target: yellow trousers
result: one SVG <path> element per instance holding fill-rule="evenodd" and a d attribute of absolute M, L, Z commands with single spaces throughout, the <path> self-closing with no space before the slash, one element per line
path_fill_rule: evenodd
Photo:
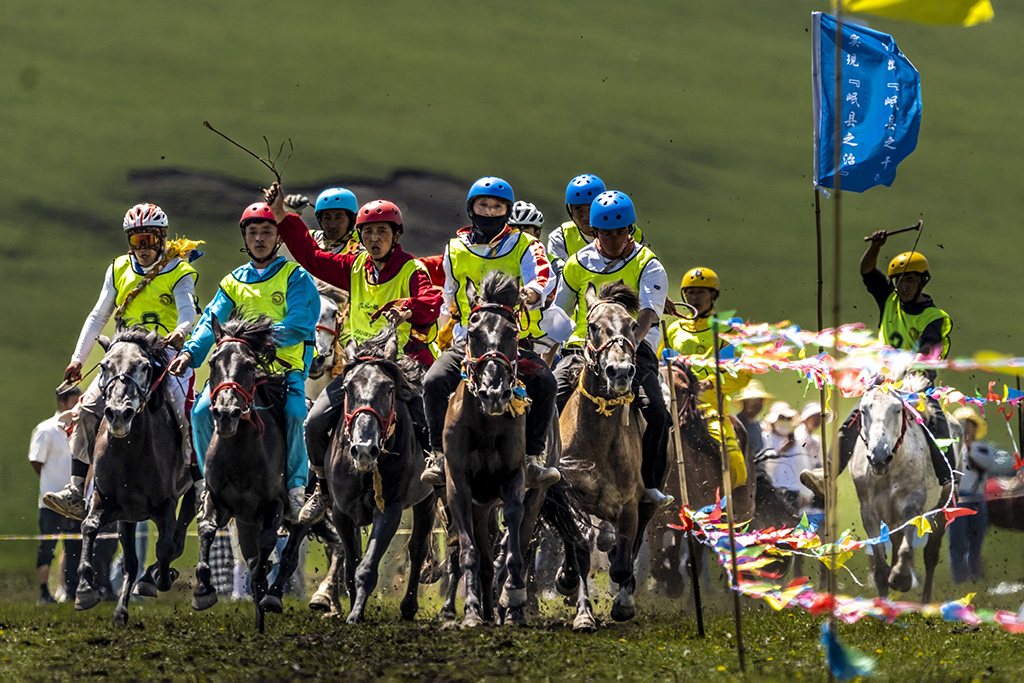
<path fill-rule="evenodd" d="M 732 483 L 734 489 L 745 484 L 747 477 L 747 473 L 744 456 L 739 446 L 731 420 L 727 418 L 724 422 L 724 436 Z M 723 422 L 720 418 L 715 403 L 702 400 L 699 407 L 705 418 L 710 435 L 721 445 L 723 439 Z"/>

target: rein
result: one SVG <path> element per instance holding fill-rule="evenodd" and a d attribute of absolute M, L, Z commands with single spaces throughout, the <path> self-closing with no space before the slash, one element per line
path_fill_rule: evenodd
<path fill-rule="evenodd" d="M 151 354 L 140 343 L 123 339 L 114 343 L 133 343 L 143 351 L 150 362 L 150 367 L 146 382 L 148 389 L 144 389 L 132 376 L 126 373 L 120 373 L 108 379 L 100 385 L 101 393 L 105 401 L 107 400 L 107 388 L 112 382 L 120 380 L 129 385 L 134 387 L 136 391 L 141 398 L 141 408 L 146 406 L 152 394 L 166 375 L 170 364 L 168 362 L 162 373 L 151 383 L 152 375 L 152 366 L 155 362 Z"/>
<path fill-rule="evenodd" d="M 901 420 L 900 435 L 891 451 L 894 455 L 902 445 L 906 435 L 908 424 L 908 411 L 911 409 L 899 398 L 901 406 Z M 859 411 L 851 426 L 856 425 L 857 435 L 860 439 L 866 448 L 868 448 L 868 443 L 863 431 L 863 411 Z"/>
<path fill-rule="evenodd" d="M 467 339 L 465 360 L 463 361 L 465 377 L 470 393 L 477 395 L 476 376 L 477 368 L 482 364 L 489 361 L 497 362 L 509 371 L 512 383 L 515 383 L 517 375 L 518 349 L 515 357 L 510 359 L 508 356 L 497 350 L 490 351 L 474 358 L 470 355 L 469 344 Z M 496 303 L 483 303 L 472 308 L 471 315 L 481 310 L 497 312 L 507 314 L 512 322 L 519 328 L 517 315 L 511 307 Z"/>
<path fill-rule="evenodd" d="M 230 380 L 219 384 L 210 391 L 210 400 L 211 406 L 219 392 L 226 390 L 232 390 L 239 394 L 243 401 L 242 419 L 252 422 L 256 426 L 258 437 L 262 438 L 265 432 L 265 425 L 258 413 L 252 410 L 255 402 L 255 392 L 257 387 L 266 382 L 266 380 L 255 381 L 251 390 L 234 381 Z M 235 337 L 226 337 L 217 342 L 218 347 L 225 343 L 234 342 L 242 344 L 255 354 L 252 345 L 244 339 Z"/>
<path fill-rule="evenodd" d="M 390 410 L 386 419 L 371 406 L 367 405 L 360 406 L 350 413 L 348 410 L 347 393 L 344 398 L 343 409 L 345 421 L 344 426 L 344 433 L 347 439 L 351 437 L 351 423 L 357 415 L 364 412 L 372 415 L 377 420 L 381 434 L 381 450 L 383 454 L 387 450 L 382 447 L 386 441 L 391 438 L 395 430 L 396 406 L 396 392 L 392 391 L 391 396 Z M 381 359 L 370 356 L 355 359 L 361 362 L 373 362 Z"/>
<path fill-rule="evenodd" d="M 636 399 L 632 391 L 624 395 L 611 399 L 591 394 L 584 387 L 586 372 L 592 370 L 597 374 L 597 370 L 601 353 L 615 345 L 620 344 L 629 354 L 631 360 L 635 365 L 636 351 L 636 346 L 634 342 L 623 335 L 612 336 L 601 344 L 595 347 L 588 333 L 583 353 L 586 368 L 580 374 L 578 389 L 580 394 L 596 406 L 595 411 L 606 417 L 611 417 L 614 407 L 629 405 Z M 613 304 L 625 308 L 622 304 L 611 299 L 602 299 L 588 310 L 587 319 L 589 324 L 590 317 L 599 306 L 605 304 Z"/>

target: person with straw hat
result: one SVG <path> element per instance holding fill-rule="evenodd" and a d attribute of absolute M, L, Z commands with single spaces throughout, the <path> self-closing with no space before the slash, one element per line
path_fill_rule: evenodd
<path fill-rule="evenodd" d="M 975 514 L 953 518 L 948 527 L 951 575 L 955 583 L 980 580 L 982 576 L 981 550 L 988 519 L 985 491 L 985 481 L 990 471 L 996 464 L 995 451 L 988 443 L 980 441 L 987 433 L 986 420 L 971 406 L 960 406 L 953 412 L 953 416 L 961 425 L 964 431 L 963 444 L 964 449 L 963 472 L 959 489 L 959 507 L 975 510 Z"/>
<path fill-rule="evenodd" d="M 736 415 L 747 432 L 750 453 L 755 456 L 764 451 L 766 446 L 760 424 L 759 417 L 764 407 L 765 401 L 776 398 L 766 391 L 762 383 L 756 379 L 751 379 L 747 385 L 733 395 L 732 399 L 739 404 L 740 410 Z"/>

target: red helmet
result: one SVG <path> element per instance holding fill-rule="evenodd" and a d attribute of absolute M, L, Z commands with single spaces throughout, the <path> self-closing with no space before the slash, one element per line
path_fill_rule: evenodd
<path fill-rule="evenodd" d="M 269 206 L 266 202 L 257 202 L 246 207 L 241 216 L 239 223 L 240 228 L 244 228 L 247 223 L 254 221 L 270 221 L 276 225 L 277 222 Z"/>
<path fill-rule="evenodd" d="M 401 213 L 397 205 L 387 200 L 379 199 L 370 202 L 362 206 L 357 213 L 355 224 L 358 231 L 358 226 L 366 223 L 377 222 L 390 222 L 397 233 L 404 232 Z"/>

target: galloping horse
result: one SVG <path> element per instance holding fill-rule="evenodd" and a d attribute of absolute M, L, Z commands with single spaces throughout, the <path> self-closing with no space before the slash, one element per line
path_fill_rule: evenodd
<path fill-rule="evenodd" d="M 334 377 L 333 371 L 339 360 L 337 349 L 337 342 L 343 326 L 343 317 L 340 311 L 338 302 L 330 295 L 320 291 L 320 312 L 315 335 L 316 354 L 311 363 L 308 377 L 305 382 L 305 392 L 308 404 L 316 399 Z"/>
<path fill-rule="evenodd" d="M 849 468 L 858 494 L 865 533 L 872 537 L 879 537 L 881 521 L 893 530 L 933 508 L 942 507 L 949 495 L 949 486 L 940 488 L 929 457 L 928 436 L 917 420 L 917 413 L 902 400 L 890 386 L 870 388 L 859 401 L 859 419 L 854 425 L 858 435 Z M 890 587 L 901 592 L 909 591 L 913 584 L 913 537 L 917 529 L 890 532 L 893 548 L 898 550 L 898 560 L 890 573 L 884 545 L 874 545 L 873 552 L 874 578 L 880 597 L 886 597 Z M 934 570 L 937 565 L 945 524 L 935 523 L 924 550 L 925 572 L 922 602 L 930 602 Z M 950 436 L 962 440 L 962 427 L 950 417 Z M 957 447 L 956 470 L 961 466 L 960 448 Z"/>
<path fill-rule="evenodd" d="M 267 575 L 287 499 L 286 483 L 286 445 L 282 409 L 285 386 L 283 376 L 265 374 L 276 354 L 272 320 L 264 315 L 252 322 L 237 319 L 233 317 L 222 326 L 215 316 L 211 323 L 217 346 L 210 357 L 211 412 L 215 430 L 204 464 L 207 492 L 199 525 L 200 553 L 192 605 L 198 611 L 216 604 L 217 594 L 211 583 L 209 553 L 216 531 L 226 526 L 232 517 L 236 519 L 240 547 L 251 571 L 251 584 L 256 610 L 256 631 L 264 632 L 264 611 L 281 612 L 281 598 L 267 593 Z M 283 563 L 279 572 L 286 580 L 291 571 Z"/>
<path fill-rule="evenodd" d="M 611 524 L 615 531 L 614 547 L 609 550 L 609 577 L 620 586 L 610 613 L 615 621 L 629 620 L 635 615 L 635 590 L 634 562 L 643 538 L 644 531 L 655 510 L 653 505 L 642 501 L 644 486 L 641 475 L 642 449 L 642 425 L 639 412 L 632 409 L 633 396 L 631 390 L 635 369 L 634 313 L 640 308 L 636 291 L 621 282 L 603 284 L 598 293 L 591 283 L 585 291 L 588 314 L 588 330 L 584 354 L 564 361 L 582 364 L 578 388 L 568 400 L 559 421 L 564 443 L 560 469 L 571 490 L 570 494 L 585 512 Z M 583 542 L 573 542 L 559 529 L 565 543 L 565 558 L 556 578 L 556 588 L 567 597 L 575 593 L 577 613 L 572 627 L 579 631 L 594 631 L 597 625 L 592 613 L 587 584 L 589 572 L 592 534 Z M 548 492 L 553 503 L 564 494 L 564 487 L 557 485 Z"/>
<path fill-rule="evenodd" d="M 152 519 L 157 525 L 156 563 L 149 567 L 140 583 L 155 584 L 152 589 L 142 589 L 141 594 L 155 596 L 157 590 L 168 591 L 178 573 L 169 566 L 183 552 L 186 530 L 194 515 L 194 493 L 181 452 L 182 434 L 170 402 L 167 382 L 165 348 L 159 334 L 138 328 L 119 329 L 101 364 L 100 383 L 106 406 L 95 448 L 93 490 L 88 514 L 82 525 L 83 544 L 75 606 L 76 610 L 89 609 L 99 602 L 91 559 L 98 529 L 112 521 L 118 521 L 118 534 L 123 553 L 124 582 L 113 618 L 114 624 L 127 624 L 129 600 L 138 568 L 135 541 L 136 523 Z M 176 511 L 179 494 L 187 489 L 178 517 Z"/>
<path fill-rule="evenodd" d="M 459 541 L 460 566 L 466 589 L 462 627 L 476 627 L 493 618 L 492 584 L 494 571 L 489 523 L 492 509 L 501 503 L 508 536 L 505 566 L 508 573 L 501 592 L 500 604 L 511 611 L 512 622 L 522 623 L 526 593 L 521 546 L 521 528 L 524 512 L 525 418 L 523 414 L 513 410 L 519 332 L 516 311 L 519 295 L 516 280 L 498 271 L 491 271 L 484 277 L 479 295 L 473 282 L 467 282 L 467 296 L 473 307 L 468 317 L 465 367 L 466 381 L 460 383 L 450 401 L 446 416 L 443 436 L 447 476 L 447 500 Z"/>
<path fill-rule="evenodd" d="M 406 402 L 415 398 L 415 391 L 396 361 L 398 339 L 394 326 L 388 326 L 379 334 L 356 348 L 352 343 L 340 383 L 333 385 L 344 392 L 343 408 L 333 435 L 325 468 L 329 487 L 334 503 L 332 516 L 345 552 L 346 583 L 352 607 L 347 622 L 353 625 L 363 618 L 367 599 L 377 585 L 379 564 L 400 525 L 403 510 L 413 507 L 413 526 L 409 546 L 411 568 L 401 608 L 402 619 L 413 620 L 418 608 L 418 579 L 427 551 L 433 526 L 436 497 L 432 487 L 420 481 L 424 460 Z M 359 529 L 373 523 L 365 555 L 361 560 Z"/>

